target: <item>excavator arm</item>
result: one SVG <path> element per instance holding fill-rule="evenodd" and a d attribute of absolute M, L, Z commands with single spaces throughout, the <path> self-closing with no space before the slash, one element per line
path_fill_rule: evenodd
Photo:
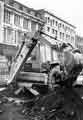
<path fill-rule="evenodd" d="M 27 59 L 28 60 L 29 59 L 32 52 L 38 41 L 40 34 L 40 32 L 39 31 L 35 32 L 35 33 L 33 37 L 32 37 L 30 32 L 29 36 L 26 41 L 23 41 L 21 46 L 17 53 L 17 54 L 14 59 L 11 65 L 10 72 L 8 79 L 7 84 L 8 85 L 13 81 L 18 74 L 20 70 L 21 70 L 23 66 Z"/>

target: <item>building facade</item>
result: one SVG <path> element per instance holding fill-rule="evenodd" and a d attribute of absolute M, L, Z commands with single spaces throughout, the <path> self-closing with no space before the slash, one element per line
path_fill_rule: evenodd
<path fill-rule="evenodd" d="M 42 9 L 43 10 L 39 10 L 37 11 L 41 17 L 41 20 L 42 18 L 45 22 L 44 26 L 42 31 L 43 31 L 42 37 L 43 36 L 50 44 L 51 45 L 44 44 L 41 49 L 43 49 L 40 51 L 43 51 L 42 57 L 43 55 L 43 60 L 44 62 L 48 60 L 50 61 L 54 61 L 57 60 L 57 52 L 54 46 L 57 45 L 59 45 L 63 42 L 69 43 L 74 46 L 75 46 L 75 29 L 76 27 L 65 21 L 60 18 L 59 18 L 53 14 L 47 11 Z"/>
<path fill-rule="evenodd" d="M 1 27 L 1 36 L 0 43 L 5 43 L 6 45 L 6 43 L 10 45 L 16 45 L 16 46 L 20 44 L 22 40 L 23 35 L 24 33 L 33 32 L 33 33 L 38 30 L 41 25 L 42 25 L 43 21 L 39 18 L 36 15 L 36 13 L 34 9 L 31 9 L 21 4 L 16 1 L 12 0 L 2 0 L 4 1 L 0 1 L 1 16 L 0 18 L 1 24 L 0 29 Z"/>
<path fill-rule="evenodd" d="M 23 40 L 24 34 L 25 33 L 27 34 L 31 32 L 32 34 L 32 36 L 35 32 L 35 31 L 39 30 L 44 23 L 44 21 L 38 17 L 37 18 L 37 14 L 35 10 L 27 7 L 14 0 L 0 0 L 0 59 L 3 58 L 0 62 L 0 80 L 1 84 L 3 80 L 4 83 L 4 78 L 2 81 L 3 76 L 4 73 L 6 79 L 9 73 L 9 69 L 8 69 L 10 65 L 9 65 L 13 58 L 15 57 L 16 53 L 20 46 Z M 32 54 L 35 54 L 36 57 L 28 63 L 27 68 L 30 68 L 27 70 L 38 69 L 40 65 L 39 54 L 39 45 L 38 43 Z M 3 71 L 3 74 L 2 73 Z"/>

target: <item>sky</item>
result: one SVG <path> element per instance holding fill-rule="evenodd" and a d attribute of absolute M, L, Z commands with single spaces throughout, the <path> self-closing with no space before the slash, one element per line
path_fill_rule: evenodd
<path fill-rule="evenodd" d="M 76 33 L 81 36 L 83 37 L 83 12 L 82 14 L 83 10 L 83 0 L 16 0 L 19 1 L 21 3 L 22 3 L 27 6 L 31 8 L 38 9 L 45 9 L 50 11 L 56 15 L 57 16 L 70 23 L 75 26 L 76 26 Z"/>

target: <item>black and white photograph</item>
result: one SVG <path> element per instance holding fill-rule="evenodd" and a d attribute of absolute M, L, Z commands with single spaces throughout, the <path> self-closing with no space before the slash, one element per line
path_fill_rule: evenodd
<path fill-rule="evenodd" d="M 83 17 L 82 13 L 83 9 L 83 0 L 0 0 L 0 120 L 83 120 Z"/>

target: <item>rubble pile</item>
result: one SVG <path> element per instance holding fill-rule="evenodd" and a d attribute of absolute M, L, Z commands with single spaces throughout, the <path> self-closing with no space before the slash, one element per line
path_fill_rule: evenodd
<path fill-rule="evenodd" d="M 82 116 L 82 119 L 77 119 L 79 118 L 76 113 L 76 112 L 79 111 L 79 107 L 81 111 L 82 110 L 81 114 L 83 111 L 83 109 L 80 108 L 83 108 L 83 102 L 81 102 L 78 96 L 73 90 L 74 89 L 68 88 L 62 88 L 58 87 L 54 89 L 56 90 L 49 90 L 48 88 L 48 92 L 44 93 L 44 91 L 42 92 L 40 92 L 40 94 L 36 96 L 32 95 L 28 89 L 26 88 L 21 89 L 17 87 L 15 88 L 11 88 L 14 86 L 12 86 L 2 92 L 0 92 L 0 119 L 1 117 L 1 116 L 9 115 L 11 114 L 11 120 L 15 119 L 16 120 L 22 119 L 23 120 L 82 120 L 83 118 Z M 14 118 L 13 113 L 16 114 L 17 118 Z M 20 118 L 18 117 L 21 116 Z M 3 119 L 6 120 L 8 119 Z M 38 90 L 39 88 L 36 90 Z M 6 113 L 7 111 L 7 115 Z M 17 92 L 18 91 L 20 92 Z"/>
<path fill-rule="evenodd" d="M 79 98 L 77 94 L 74 93 L 74 91 L 71 91 L 68 87 L 67 89 L 52 91 L 49 93 L 43 96 L 39 95 L 41 96 L 39 96 L 34 100 L 31 102 L 33 103 L 30 109 L 27 110 L 27 108 L 24 112 L 24 113 L 27 117 L 28 118 L 30 119 L 28 120 L 56 120 L 54 119 L 59 120 L 82 120 L 83 118 L 83 114 L 82 116 L 83 110 L 83 105 L 82 105 L 83 103 Z M 72 92 L 72 94 L 70 93 Z"/>

